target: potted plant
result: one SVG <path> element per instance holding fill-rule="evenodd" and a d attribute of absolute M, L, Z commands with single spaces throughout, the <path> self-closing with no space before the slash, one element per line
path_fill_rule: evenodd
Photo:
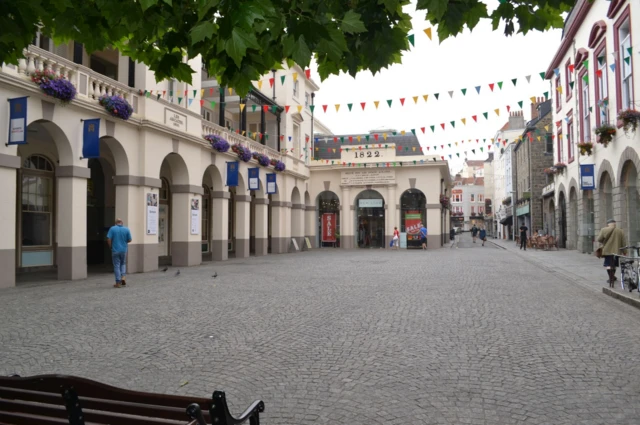
<path fill-rule="evenodd" d="M 637 129 L 640 122 L 640 112 L 636 110 L 632 109 L 627 109 L 619 113 L 617 118 L 622 122 L 623 126 L 625 132 L 631 131 L 635 132 Z"/>
<path fill-rule="evenodd" d="M 597 142 L 604 145 L 605 147 L 613 140 L 613 136 L 615 135 L 617 131 L 615 126 L 610 124 L 606 123 L 601 125 L 595 129 L 595 133 L 598 137 Z"/>
<path fill-rule="evenodd" d="M 511 205 L 511 201 L 512 201 L 510 196 L 505 198 L 504 198 L 502 202 L 503 205 L 507 206 Z"/>
<path fill-rule="evenodd" d="M 546 175 L 551 176 L 556 174 L 556 170 L 552 167 L 548 168 L 545 168 L 543 171 Z"/>
<path fill-rule="evenodd" d="M 240 159 L 244 162 L 249 162 L 252 158 L 252 154 L 249 148 L 243 146 L 239 144 L 234 144 L 231 148 L 233 152 L 235 152 L 239 159 Z"/>
<path fill-rule="evenodd" d="M 273 159 L 272 160 L 271 158 L 270 163 L 274 168 L 277 171 L 281 172 L 285 170 L 286 168 L 285 164 L 281 161 Z"/>
<path fill-rule="evenodd" d="M 253 158 L 256 159 L 259 164 L 264 167 L 268 167 L 269 166 L 271 162 L 269 158 L 265 155 L 261 153 L 257 152 L 253 152 L 252 155 Z"/>
<path fill-rule="evenodd" d="M 442 195 L 441 193 L 440 198 L 440 202 L 442 207 L 444 208 L 448 208 L 449 204 L 449 199 L 446 195 Z"/>
<path fill-rule="evenodd" d="M 218 135 L 212 134 L 204 135 L 204 139 L 210 142 L 212 148 L 217 151 L 223 153 L 228 151 L 231 145 L 222 137 Z"/>
<path fill-rule="evenodd" d="M 104 95 L 99 98 L 99 104 L 102 105 L 109 114 L 117 118 L 127 121 L 133 113 L 133 108 L 124 98 L 117 96 L 110 96 Z"/>
<path fill-rule="evenodd" d="M 593 148 L 593 143 L 588 141 L 586 142 L 582 142 L 578 143 L 578 147 L 581 155 L 585 156 L 589 156 L 592 154 Z"/>
<path fill-rule="evenodd" d="M 72 83 L 63 77 L 56 74 L 52 71 L 48 69 L 43 70 L 37 70 L 33 73 L 31 78 L 34 83 L 38 85 L 43 92 L 47 95 L 60 100 L 62 105 L 66 105 L 74 99 L 76 95 L 76 89 Z"/>

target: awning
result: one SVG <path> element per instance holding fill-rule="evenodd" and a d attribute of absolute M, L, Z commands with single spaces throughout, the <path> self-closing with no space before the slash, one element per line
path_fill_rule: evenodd
<path fill-rule="evenodd" d="M 513 218 L 512 216 L 508 216 L 500 221 L 500 224 L 507 226 L 509 226 L 513 224 Z"/>

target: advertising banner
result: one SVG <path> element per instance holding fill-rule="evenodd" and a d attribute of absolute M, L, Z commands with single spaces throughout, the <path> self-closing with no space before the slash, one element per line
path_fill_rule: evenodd
<path fill-rule="evenodd" d="M 418 210 L 409 210 L 405 212 L 405 231 L 407 234 L 407 240 L 419 240 L 420 238 L 419 232 L 420 228 L 420 224 L 422 221 L 422 213 Z"/>
<path fill-rule="evenodd" d="M 248 173 L 249 171 L 249 190 L 259 190 L 259 168 L 255 167 L 257 168 L 249 168 Z"/>
<path fill-rule="evenodd" d="M 581 190 L 595 190 L 594 165 L 590 164 L 585 165 L 581 164 L 580 167 L 580 174 Z"/>
<path fill-rule="evenodd" d="M 8 145 L 26 144 L 27 142 L 26 138 L 27 134 L 27 97 L 18 98 L 8 99 L 10 112 L 9 122 Z"/>
<path fill-rule="evenodd" d="M 336 242 L 335 228 L 336 224 L 336 213 L 324 213 L 322 216 L 322 242 Z"/>

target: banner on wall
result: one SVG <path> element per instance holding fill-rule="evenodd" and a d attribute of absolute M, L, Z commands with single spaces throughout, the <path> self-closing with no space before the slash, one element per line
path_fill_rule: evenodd
<path fill-rule="evenodd" d="M 594 165 L 592 164 L 585 164 L 587 165 L 580 164 L 580 182 L 582 190 L 595 190 Z"/>
<path fill-rule="evenodd" d="M 100 137 L 100 119 L 83 120 L 83 139 L 82 158 L 100 158 L 100 153 L 99 145 Z"/>
<path fill-rule="evenodd" d="M 257 167 L 255 168 L 249 168 L 249 190 L 259 190 L 259 168 Z"/>
<path fill-rule="evenodd" d="M 336 226 L 336 213 L 324 213 L 322 216 L 322 242 L 336 242 L 335 228 Z"/>
<path fill-rule="evenodd" d="M 198 235 L 200 232 L 200 200 L 197 198 L 191 198 L 191 235 Z"/>
<path fill-rule="evenodd" d="M 405 212 L 405 231 L 407 235 L 407 240 L 416 240 L 420 239 L 419 230 L 420 232 L 420 224 L 422 221 L 422 215 L 420 211 L 416 210 L 409 210 Z"/>
<path fill-rule="evenodd" d="M 27 97 L 8 99 L 10 111 L 9 124 L 8 145 L 13 145 L 26 144 L 27 130 Z"/>
<path fill-rule="evenodd" d="M 237 187 L 238 185 L 239 162 L 235 161 L 236 162 L 227 162 L 227 171 L 226 186 L 233 187 Z"/>
<path fill-rule="evenodd" d="M 158 194 L 152 193 L 146 193 L 147 217 L 147 235 L 156 235 L 158 231 Z"/>
<path fill-rule="evenodd" d="M 266 174 L 267 180 L 267 194 L 274 194 L 277 192 L 276 177 L 276 173 Z"/>

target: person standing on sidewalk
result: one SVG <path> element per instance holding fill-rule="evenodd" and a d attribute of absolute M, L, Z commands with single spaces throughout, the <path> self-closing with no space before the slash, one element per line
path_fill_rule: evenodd
<path fill-rule="evenodd" d="M 393 238 L 392 240 L 393 244 L 393 248 L 396 248 L 394 249 L 399 250 L 399 232 L 397 227 L 394 227 Z"/>
<path fill-rule="evenodd" d="M 471 230 L 473 241 L 473 243 L 476 243 L 477 233 L 478 235 L 478 229 L 475 224 L 474 224 Z"/>
<path fill-rule="evenodd" d="M 486 229 L 483 227 L 482 227 L 479 232 L 479 236 L 482 242 L 482 246 L 485 246 L 486 238 Z"/>
<path fill-rule="evenodd" d="M 130 231 L 127 227 L 123 226 L 123 221 L 118 218 L 115 223 L 115 226 L 112 226 L 108 232 L 107 237 L 107 243 L 112 252 L 112 258 L 114 269 L 115 279 L 115 283 L 114 287 L 119 288 L 126 285 L 125 274 L 126 276 L 126 260 L 128 245 L 132 240 Z"/>
<path fill-rule="evenodd" d="M 427 250 L 427 236 L 428 232 L 426 227 L 425 227 L 423 223 L 420 223 L 420 232 L 422 247 L 423 250 Z"/>
<path fill-rule="evenodd" d="M 597 241 L 602 244 L 602 255 L 604 259 L 604 266 L 607 270 L 609 287 L 613 289 L 616 278 L 615 276 L 616 268 L 619 263 L 617 255 L 621 254 L 620 249 L 626 245 L 626 237 L 623 231 L 616 227 L 616 222 L 613 218 L 607 221 L 607 226 L 601 229 L 597 238 Z"/>
<path fill-rule="evenodd" d="M 520 231 L 520 247 L 521 251 L 522 249 L 526 250 L 527 246 L 527 234 L 528 228 L 525 224 L 523 221 L 519 229 Z"/>

